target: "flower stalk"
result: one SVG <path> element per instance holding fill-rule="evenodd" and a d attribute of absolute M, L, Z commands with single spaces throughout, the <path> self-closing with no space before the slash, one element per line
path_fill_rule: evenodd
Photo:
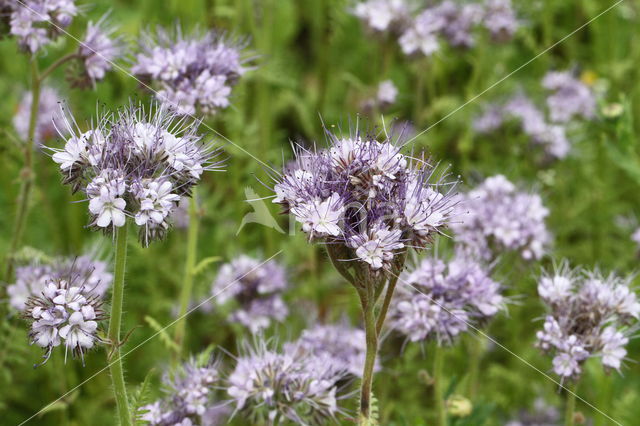
<path fill-rule="evenodd" d="M 577 383 L 571 385 L 566 388 L 566 398 L 565 421 L 565 426 L 574 426 L 575 422 L 575 411 L 576 397 Z"/>
<path fill-rule="evenodd" d="M 124 293 L 124 279 L 126 263 L 127 247 L 127 234 L 128 232 L 126 222 L 125 225 L 115 230 L 115 260 L 113 292 L 111 304 L 111 312 L 108 333 L 113 348 L 111 354 L 114 359 L 109 365 L 117 408 L 119 421 L 122 426 L 128 426 L 132 424 L 128 403 L 126 388 L 120 350 L 120 334 Z"/>
<path fill-rule="evenodd" d="M 374 282 L 368 282 L 365 289 L 360 292 L 360 296 L 364 319 L 366 338 L 366 352 L 360 394 L 360 411 L 358 424 L 362 426 L 366 426 L 370 425 L 371 409 L 371 395 L 375 362 L 377 354 L 378 344 L 378 334 L 376 330 L 374 290 Z"/>
<path fill-rule="evenodd" d="M 434 400 L 436 411 L 436 426 L 447 426 L 447 416 L 445 402 L 443 373 L 444 357 L 444 349 L 438 344 L 436 344 L 434 354 L 434 369 L 433 373 L 434 381 Z"/>

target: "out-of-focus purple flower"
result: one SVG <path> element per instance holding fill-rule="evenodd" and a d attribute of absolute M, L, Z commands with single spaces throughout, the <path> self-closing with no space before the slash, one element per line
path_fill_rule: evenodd
<path fill-rule="evenodd" d="M 339 369 L 332 363 L 330 358 L 323 356 L 315 356 L 292 346 L 280 353 L 270 349 L 268 344 L 259 338 L 253 346 L 245 345 L 244 353 L 237 359 L 236 367 L 229 377 L 227 391 L 235 404 L 236 410 L 244 414 L 253 422 L 257 424 L 273 419 L 279 415 L 298 424 L 323 425 L 332 420 L 339 414 L 344 414 L 338 403 L 339 382 L 345 378 L 346 372 Z"/>
<path fill-rule="evenodd" d="M 159 90 L 157 97 L 160 102 L 169 104 L 181 114 L 192 115 L 198 109 L 207 114 L 211 114 L 230 105 L 229 97 L 232 88 L 247 69 L 245 65 L 248 60 L 242 52 L 245 47 L 246 42 L 234 41 L 223 35 L 210 32 L 201 35 L 183 36 L 181 29 L 178 25 L 173 34 L 159 27 L 155 36 L 149 33 L 145 34 L 140 42 L 141 52 L 136 56 L 136 60 L 132 67 L 132 72 L 139 77 L 156 82 Z"/>
<path fill-rule="evenodd" d="M 189 122 L 179 117 L 167 107 L 154 105 L 147 110 L 140 105 L 131 104 L 114 114 L 106 114 L 98 119 L 97 125 L 85 132 L 80 131 L 72 116 L 64 116 L 66 130 L 71 134 L 63 149 L 52 148 L 54 161 L 59 164 L 65 183 L 71 185 L 73 191 L 82 190 L 88 196 L 91 216 L 91 226 L 109 233 L 116 227 L 124 226 L 127 217 L 132 217 L 140 228 L 140 240 L 146 247 L 151 240 L 163 238 L 170 226 L 170 215 L 182 196 L 189 196 L 191 188 L 199 182 L 204 170 L 219 170 L 220 162 L 213 161 L 219 153 L 210 142 L 197 132 L 199 121 Z"/>
<path fill-rule="evenodd" d="M 592 119 L 595 115 L 596 103 L 594 95 L 590 88 L 578 79 L 574 77 L 571 72 L 566 71 L 562 72 L 549 72 L 544 78 L 542 83 L 543 87 L 554 92 L 547 99 L 547 105 L 549 109 L 550 117 L 553 122 L 565 123 L 576 117 L 580 117 L 586 120 Z"/>
<path fill-rule="evenodd" d="M 430 56 L 440 48 L 439 39 L 439 34 L 447 23 L 445 17 L 441 16 L 431 9 L 426 9 L 417 16 L 404 32 L 399 39 L 399 43 L 403 52 L 407 55 L 421 54 L 425 56 Z"/>
<path fill-rule="evenodd" d="M 113 277 L 109 271 L 106 262 L 93 259 L 89 254 L 73 258 L 58 258 L 49 263 L 34 263 L 16 268 L 16 282 L 7 286 L 7 292 L 10 298 L 10 306 L 19 311 L 24 311 L 28 298 L 40 296 L 48 282 L 66 280 L 69 286 L 83 286 L 83 294 L 102 298 L 111 285 Z"/>
<path fill-rule="evenodd" d="M 142 408 L 145 412 L 140 418 L 154 426 L 195 425 L 207 425 L 211 426 L 225 424 L 230 411 L 226 405 L 216 400 L 215 394 L 222 382 L 219 367 L 219 362 L 211 360 L 203 365 L 194 358 L 180 366 L 171 374 L 165 375 L 163 381 L 165 388 L 165 397 Z"/>
<path fill-rule="evenodd" d="M 357 17 L 371 30 L 377 32 L 398 31 L 409 20 L 411 11 L 406 0 L 366 0 L 358 3 L 353 10 L 353 14 Z"/>
<path fill-rule="evenodd" d="M 220 268 L 218 275 L 211 288 L 211 292 L 217 305 L 225 305 L 232 299 L 239 305 L 230 315 L 228 320 L 232 322 L 239 322 L 254 333 L 269 326 L 272 320 L 280 322 L 284 320 L 288 314 L 288 309 L 281 296 L 287 285 L 286 273 L 283 267 L 273 260 L 262 264 L 263 262 L 245 255 L 241 255 Z"/>
<path fill-rule="evenodd" d="M 631 237 L 632 241 L 634 241 L 640 248 L 640 228 L 637 228 L 633 233 Z"/>
<path fill-rule="evenodd" d="M 382 143 L 372 138 L 363 138 L 359 133 L 355 137 L 341 138 L 328 132 L 330 146 L 328 150 L 310 151 L 298 146 L 295 163 L 286 169 L 283 175 L 276 178 L 274 202 L 280 204 L 298 220 L 311 240 L 320 240 L 327 243 L 327 249 L 340 251 L 336 254 L 346 267 L 352 261 L 375 272 L 389 271 L 395 258 L 408 245 L 415 247 L 425 247 L 432 237 L 443 230 L 453 213 L 452 184 L 441 180 L 434 182 L 434 169 L 424 161 L 411 161 L 400 152 L 400 148 L 387 138 Z"/>
<path fill-rule="evenodd" d="M 368 111 L 376 109 L 383 110 L 389 107 L 395 103 L 398 94 L 398 90 L 392 80 L 385 80 L 378 84 L 375 96 L 363 102 L 362 106 L 363 110 Z"/>
<path fill-rule="evenodd" d="M 581 366 L 589 357 L 600 357 L 604 368 L 619 370 L 627 352 L 625 348 L 633 328 L 629 326 L 640 318 L 640 304 L 635 293 L 629 287 L 632 278 L 622 278 L 614 275 L 604 276 L 599 271 L 585 272 L 570 269 L 568 263 L 563 262 L 553 274 L 543 274 L 538 283 L 538 292 L 548 311 L 542 330 L 537 332 L 537 346 L 545 352 L 553 355 L 553 371 L 563 378 L 577 378 L 582 372 Z"/>
<path fill-rule="evenodd" d="M 106 26 L 107 14 L 96 23 L 88 22 L 86 33 L 82 42 L 79 47 L 78 54 L 84 65 L 84 73 L 89 83 L 94 85 L 96 81 L 103 79 L 107 71 L 111 70 L 113 61 L 124 55 L 125 50 L 125 46 L 121 37 L 113 37 L 114 29 Z"/>
<path fill-rule="evenodd" d="M 513 35 L 519 27 L 519 23 L 514 10 L 513 11 L 511 0 L 486 0 L 483 6 L 484 10 L 484 15 L 482 19 L 482 25 L 488 29 L 493 39 L 497 41 L 503 41 L 511 39 Z"/>
<path fill-rule="evenodd" d="M 60 105 L 61 97 L 57 90 L 48 86 L 43 86 L 40 92 L 39 107 L 34 137 L 36 144 L 40 144 L 55 137 L 58 133 L 56 129 L 62 129 L 62 116 L 60 112 Z M 23 140 L 27 141 L 32 103 L 32 95 L 31 91 L 26 91 L 13 118 L 13 124 L 19 137 Z"/>
<path fill-rule="evenodd" d="M 55 40 L 62 30 L 70 25 L 73 18 L 78 12 L 74 0 L 23 0 L 19 3 L 13 2 L 10 20 L 10 33 L 17 38 L 21 48 L 31 53 L 35 53 L 41 48 Z"/>
<path fill-rule="evenodd" d="M 561 415 L 559 410 L 555 407 L 550 405 L 541 398 L 537 398 L 534 402 L 533 406 L 531 410 L 522 410 L 519 414 L 517 419 L 511 420 L 504 425 L 506 426 L 548 426 L 561 424 Z"/>
<path fill-rule="evenodd" d="M 289 352 L 300 351 L 317 357 L 328 357 L 330 361 L 338 370 L 345 371 L 356 377 L 362 377 L 362 367 L 365 361 L 366 344 L 364 330 L 351 327 L 346 324 L 317 324 L 303 331 L 299 339 L 294 342 L 285 344 L 285 351 Z M 377 360 L 375 370 L 379 371 L 380 367 Z"/>
<path fill-rule="evenodd" d="M 501 174 L 488 178 L 475 189 L 464 195 L 460 205 L 460 220 L 451 224 L 456 240 L 467 250 L 485 259 L 493 259 L 503 252 L 510 251 L 518 252 L 525 260 L 533 260 L 541 258 L 550 242 L 551 238 L 544 221 L 550 212 L 543 204 L 540 195 L 518 191 L 515 186 Z"/>
<path fill-rule="evenodd" d="M 468 323 L 479 325 L 486 322 L 504 308 L 505 300 L 500 291 L 500 284 L 492 280 L 487 269 L 478 262 L 462 254 L 458 254 L 447 263 L 437 258 L 427 258 L 411 271 L 403 273 L 399 279 L 400 284 L 390 311 L 389 320 L 391 328 L 401 333 L 413 342 L 429 339 L 437 339 L 439 343 L 451 343 L 456 336 L 468 330 Z"/>

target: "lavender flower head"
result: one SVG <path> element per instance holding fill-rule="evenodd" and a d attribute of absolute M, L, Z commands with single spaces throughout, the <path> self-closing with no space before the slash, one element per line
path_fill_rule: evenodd
<path fill-rule="evenodd" d="M 111 285 L 113 278 L 112 274 L 108 271 L 107 262 L 95 260 L 90 254 L 73 258 L 59 258 L 47 263 L 35 263 L 16 268 L 16 282 L 7 286 L 7 292 L 10 298 L 9 303 L 16 310 L 22 312 L 26 309 L 28 298 L 40 296 L 49 282 L 66 280 L 69 286 L 84 286 L 84 295 L 94 296 L 98 298 L 102 298 Z"/>
<path fill-rule="evenodd" d="M 346 267 L 364 268 L 375 275 L 393 269 L 394 260 L 409 247 L 422 248 L 429 244 L 433 236 L 443 231 L 454 211 L 451 192 L 454 185 L 441 179 L 434 181 L 435 169 L 424 160 L 412 160 L 401 153 L 400 148 L 387 138 L 382 142 L 357 134 L 353 137 L 341 138 L 327 132 L 330 145 L 329 149 L 311 151 L 299 146 L 295 149 L 296 161 L 276 178 L 274 203 L 278 203 L 298 221 L 311 240 L 324 242 L 335 258 Z"/>
<path fill-rule="evenodd" d="M 549 72 L 544 78 L 542 84 L 545 89 L 552 91 L 552 94 L 548 96 L 547 101 L 551 120 L 555 122 L 565 123 L 576 117 L 581 117 L 582 119 L 589 120 L 593 118 L 595 114 L 596 104 L 594 94 L 588 86 L 573 76 L 571 72 Z"/>
<path fill-rule="evenodd" d="M 87 28 L 84 38 L 78 50 L 78 56 L 83 64 L 83 76 L 75 83 L 81 86 L 90 85 L 95 85 L 95 82 L 103 79 L 107 71 L 111 70 L 113 62 L 125 54 L 125 45 L 121 37 L 113 37 L 115 29 L 111 27 L 107 27 L 106 20 L 108 15 L 104 15 L 97 23 L 89 22 Z"/>
<path fill-rule="evenodd" d="M 45 86 L 41 88 L 36 126 L 34 136 L 34 143 L 40 144 L 55 137 L 58 133 L 56 128 L 61 128 L 62 120 L 60 112 L 60 104 L 61 97 L 57 90 L 51 87 Z M 32 102 L 32 95 L 31 91 L 26 91 L 23 95 L 17 110 L 13 118 L 13 125 L 20 139 L 24 141 L 28 139 L 29 124 Z"/>
<path fill-rule="evenodd" d="M 71 136 L 67 140 L 64 149 L 54 149 L 53 160 L 60 165 L 64 183 L 69 184 L 74 192 L 82 190 L 88 198 L 91 217 L 90 226 L 110 233 L 115 228 L 125 225 L 127 217 L 131 217 L 140 228 L 140 241 L 146 247 L 151 240 L 163 238 L 170 226 L 169 216 L 182 197 L 190 195 L 191 188 L 198 184 L 204 171 L 219 169 L 220 163 L 213 160 L 219 153 L 197 130 L 199 121 L 190 122 L 178 117 L 167 107 L 154 105 L 148 110 L 140 105 L 131 104 L 112 114 L 104 114 L 96 124 L 83 133 L 72 116 L 65 116 L 65 126 Z"/>
<path fill-rule="evenodd" d="M 455 234 L 455 240 L 466 250 L 487 260 L 494 259 L 501 253 L 509 251 L 518 252 L 525 260 L 533 260 L 541 258 L 550 242 L 551 238 L 544 221 L 550 212 L 543 204 L 540 195 L 518 191 L 516 187 L 501 174 L 488 178 L 475 189 L 463 196 L 460 207 L 466 214 L 460 213 L 460 221 L 452 223 L 451 227 Z"/>
<path fill-rule="evenodd" d="M 504 308 L 505 300 L 501 293 L 501 286 L 489 276 L 490 271 L 478 262 L 462 254 L 458 254 L 448 262 L 434 257 L 425 259 L 414 269 L 401 275 L 399 280 L 401 284 L 398 289 L 390 313 L 389 321 L 391 328 L 406 336 L 412 342 L 435 338 L 440 343 L 452 343 L 455 337 L 468 330 L 468 323 L 480 327 Z"/>
<path fill-rule="evenodd" d="M 29 335 L 32 343 L 45 349 L 43 364 L 48 360 L 54 348 L 62 344 L 65 348 L 65 361 L 68 352 L 81 357 L 84 364 L 84 353 L 98 343 L 102 342 L 97 333 L 99 321 L 105 318 L 102 308 L 102 299 L 94 293 L 95 287 L 90 287 L 81 274 L 76 274 L 72 271 L 66 278 L 53 278 L 47 279 L 40 293 L 30 297 L 25 304 L 23 316 L 32 323 Z"/>
<path fill-rule="evenodd" d="M 159 90 L 157 95 L 158 101 L 171 105 L 180 114 L 193 115 L 198 109 L 207 115 L 230 106 L 229 98 L 232 88 L 247 69 L 245 65 L 248 59 L 243 56 L 244 42 L 234 41 L 220 34 L 209 32 L 202 35 L 183 36 L 181 29 L 178 25 L 173 34 L 159 27 L 155 36 L 149 33 L 145 34 L 140 41 L 141 52 L 136 56 L 136 60 L 132 67 L 132 74 L 156 84 Z"/>
<path fill-rule="evenodd" d="M 369 30 L 376 32 L 394 32 L 399 31 L 410 18 L 410 8 L 406 0 L 367 0 L 367 1 L 358 2 L 351 12 L 364 23 Z"/>
<path fill-rule="evenodd" d="M 236 411 L 244 414 L 255 424 L 272 421 L 279 415 L 298 424 L 315 425 L 323 425 L 344 413 L 338 405 L 339 382 L 345 377 L 345 372 L 338 370 L 327 358 L 310 355 L 292 348 L 283 352 L 277 352 L 269 348 L 269 344 L 259 339 L 253 346 L 245 345 L 244 354 L 237 359 L 236 367 L 229 377 L 227 391 L 235 403 Z"/>
<path fill-rule="evenodd" d="M 44 46 L 52 42 L 61 34 L 62 30 L 69 26 L 74 16 L 78 13 L 78 9 L 75 4 L 74 0 L 21 0 L 21 2 L 15 2 L 11 6 L 12 10 L 10 20 L 10 33 L 17 38 L 21 48 L 33 54 L 39 50 Z"/>
<path fill-rule="evenodd" d="M 231 322 L 238 322 L 248 328 L 253 334 L 269 326 L 272 320 L 282 322 L 288 314 L 288 309 L 281 296 L 288 284 L 284 268 L 276 262 L 272 260 L 265 263 L 245 255 L 241 256 L 222 266 L 211 288 L 211 292 L 217 305 L 225 305 L 231 300 L 235 300 L 239 307 L 231 313 L 228 319 Z"/>
<path fill-rule="evenodd" d="M 292 352 L 299 351 L 314 356 L 325 357 L 331 360 L 332 365 L 341 371 L 344 371 L 355 377 L 361 377 L 365 358 L 366 346 L 364 330 L 351 327 L 346 324 L 317 324 L 312 327 L 303 331 L 299 339 L 294 342 L 285 344 L 285 351 Z M 376 361 L 375 371 L 379 371 L 380 367 L 378 361 Z"/>
<path fill-rule="evenodd" d="M 519 26 L 519 22 L 513 9 L 511 0 L 486 0 L 483 5 L 484 9 L 484 16 L 482 20 L 482 24 L 490 33 L 494 41 L 505 41 L 511 39 Z"/>
<path fill-rule="evenodd" d="M 164 398 L 141 408 L 146 411 L 140 418 L 154 426 L 193 425 L 207 425 L 211 426 L 224 424 L 228 413 L 228 408 L 215 399 L 216 390 L 222 383 L 219 362 L 213 360 L 203 363 L 196 359 L 192 359 L 182 365 L 171 375 L 166 375 L 163 379 L 167 394 Z"/>
<path fill-rule="evenodd" d="M 537 346 L 545 352 L 553 355 L 553 371 L 564 379 L 578 379 L 582 370 L 581 366 L 589 357 L 599 357 L 604 368 L 619 370 L 627 352 L 625 348 L 634 329 L 631 325 L 636 322 L 640 316 L 640 304 L 636 295 L 630 287 L 631 277 L 623 278 L 611 274 L 606 277 L 598 271 L 571 270 L 567 262 L 563 262 L 553 273 L 543 273 L 538 283 L 538 292 L 548 311 L 542 330 L 537 332 Z"/>

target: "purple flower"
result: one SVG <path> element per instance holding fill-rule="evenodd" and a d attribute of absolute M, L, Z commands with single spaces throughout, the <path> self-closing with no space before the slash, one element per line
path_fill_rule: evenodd
<path fill-rule="evenodd" d="M 464 195 L 460 205 L 460 221 L 451 224 L 456 240 L 467 250 L 485 259 L 495 259 L 501 252 L 512 251 L 519 252 L 524 259 L 529 260 L 541 258 L 550 242 L 551 238 L 544 221 L 550 212 L 543 204 L 539 195 L 518 191 L 515 186 L 501 174 L 488 178 L 475 189 Z"/>
<path fill-rule="evenodd" d="M 371 30 L 377 32 L 396 31 L 402 27 L 410 17 L 410 10 L 409 6 L 405 0 L 367 0 L 358 3 L 353 10 L 352 13 L 358 18 Z"/>
<path fill-rule="evenodd" d="M 239 306 L 231 313 L 228 319 L 231 322 L 238 322 L 248 328 L 253 334 L 269 326 L 272 320 L 282 322 L 288 314 L 288 309 L 281 297 L 282 293 L 288 285 L 284 268 L 275 261 L 269 261 L 261 265 L 262 261 L 243 255 L 221 267 L 211 289 L 211 294 L 215 296 L 215 303 L 220 306 L 224 305 L 233 299 Z"/>
<path fill-rule="evenodd" d="M 159 27 L 155 36 L 148 33 L 144 35 L 140 42 L 141 51 L 132 67 L 132 71 L 135 75 L 153 81 L 158 87 L 158 99 L 176 109 L 179 114 L 187 115 L 194 114 L 198 109 L 207 114 L 211 114 L 230 105 L 229 97 L 232 88 L 247 69 L 245 65 L 249 59 L 243 57 L 244 42 L 233 41 L 222 35 L 210 31 L 202 35 L 195 34 L 188 37 L 183 36 L 181 29 L 178 25 L 173 34 Z"/>
<path fill-rule="evenodd" d="M 482 19 L 483 26 L 488 29 L 493 39 L 497 41 L 503 41 L 511 39 L 513 35 L 519 27 L 519 23 L 512 7 L 511 0 L 486 0 L 483 6 L 484 10 L 484 15 Z"/>
<path fill-rule="evenodd" d="M 554 355 L 553 364 L 554 372 L 563 378 L 577 378 L 582 372 L 581 366 L 589 357 L 601 357 L 602 367 L 619 370 L 626 355 L 625 347 L 628 342 L 631 331 L 630 324 L 638 320 L 640 316 L 640 304 L 635 293 L 629 287 L 631 279 L 618 277 L 614 275 L 604 276 L 599 271 L 587 272 L 570 269 L 568 263 L 564 262 L 552 274 L 544 273 L 539 279 L 538 292 L 548 311 L 542 330 L 537 332 L 537 346 L 545 352 Z"/>
<path fill-rule="evenodd" d="M 62 30 L 70 25 L 73 17 L 79 12 L 73 0 L 24 0 L 20 3 L 16 2 L 12 7 L 10 22 L 10 33 L 17 38 L 21 48 L 33 54 L 41 48 L 55 40 Z"/>
<path fill-rule="evenodd" d="M 86 80 L 91 84 L 95 85 L 95 82 L 103 79 L 107 71 L 112 68 L 112 64 L 115 60 L 124 55 L 125 50 L 125 46 L 121 37 L 111 37 L 115 29 L 106 27 L 105 22 L 108 15 L 104 15 L 97 23 L 89 22 L 87 28 L 86 33 L 78 51 L 78 55 L 83 63 L 84 75 L 85 78 L 80 80 Z"/>
<path fill-rule="evenodd" d="M 375 272 L 388 271 L 397 256 L 409 246 L 424 248 L 435 234 L 443 231 L 453 213 L 452 185 L 441 180 L 434 182 L 434 169 L 424 161 L 411 160 L 400 153 L 400 148 L 387 139 L 382 142 L 359 135 L 342 139 L 328 132 L 330 147 L 325 150 L 310 151 L 300 147 L 295 148 L 296 160 L 276 180 L 274 191 L 276 196 L 273 202 L 281 205 L 299 221 L 311 240 L 320 240 L 326 243 L 328 250 L 340 250 L 340 259 L 347 267 L 361 265 Z"/>
<path fill-rule="evenodd" d="M 542 84 L 544 88 L 553 92 L 547 99 L 547 103 L 550 113 L 550 117 L 553 122 L 565 123 L 576 117 L 580 117 L 586 120 L 590 120 L 594 117 L 595 113 L 596 104 L 594 95 L 589 87 L 573 76 L 571 72 L 549 72 L 544 78 Z"/>
<path fill-rule="evenodd" d="M 53 148 L 53 160 L 59 164 L 64 178 L 63 182 L 72 186 L 73 191 L 83 190 L 89 199 L 89 210 L 91 214 L 91 225 L 95 228 L 110 232 L 116 227 L 124 226 L 127 217 L 132 217 L 140 228 L 140 240 L 146 247 L 151 240 L 163 238 L 170 226 L 170 215 L 182 196 L 190 196 L 190 189 L 200 181 L 203 170 L 219 170 L 220 163 L 212 161 L 220 153 L 196 131 L 200 122 L 188 122 L 178 117 L 167 107 L 153 105 L 149 111 L 139 105 L 131 104 L 114 114 L 105 114 L 92 129 L 81 132 L 73 117 L 65 117 L 65 125 L 70 135 L 63 150 Z"/>
<path fill-rule="evenodd" d="M 39 102 L 39 106 L 35 131 L 34 138 L 36 144 L 40 144 L 55 137 L 58 133 L 56 129 L 61 129 L 63 122 L 60 111 L 60 105 L 61 97 L 57 90 L 47 86 L 41 87 Z M 31 91 L 26 91 L 23 95 L 17 110 L 13 118 L 13 125 L 18 135 L 22 140 L 26 141 L 28 137 L 29 124 L 31 112 L 32 99 L 32 95 Z"/>
<path fill-rule="evenodd" d="M 391 328 L 406 336 L 412 342 L 435 338 L 441 343 L 451 343 L 456 336 L 463 332 L 467 331 L 469 323 L 480 325 L 494 316 L 503 309 L 505 301 L 500 292 L 502 287 L 489 276 L 489 270 L 476 261 L 459 253 L 447 263 L 437 258 L 427 258 L 411 271 L 402 273 L 399 280 L 400 284 L 390 311 L 389 320 Z"/>

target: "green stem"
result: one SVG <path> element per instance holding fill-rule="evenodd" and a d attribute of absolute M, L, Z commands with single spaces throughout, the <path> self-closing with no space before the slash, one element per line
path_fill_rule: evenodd
<path fill-rule="evenodd" d="M 367 285 L 367 291 L 360 294 L 361 303 L 364 317 L 366 340 L 366 354 L 361 385 L 360 400 L 360 411 L 358 424 L 362 426 L 369 426 L 371 423 L 370 414 L 371 416 L 371 394 L 375 362 L 378 347 L 373 298 L 374 294 L 373 284 L 369 282 Z"/>
<path fill-rule="evenodd" d="M 415 126 L 419 126 L 421 117 L 423 101 L 424 91 L 424 71 L 422 66 L 423 62 L 420 62 L 417 67 L 417 78 L 415 90 L 415 94 L 414 117 L 413 116 Z"/>
<path fill-rule="evenodd" d="M 445 404 L 443 368 L 444 362 L 444 350 L 436 342 L 434 358 L 434 369 L 433 373 L 434 381 L 434 400 L 436 411 L 436 426 L 447 426 L 447 416 Z"/>
<path fill-rule="evenodd" d="M 39 79 L 39 83 L 43 82 L 45 78 L 59 67 L 65 63 L 69 61 L 79 57 L 79 55 L 76 51 L 63 56 L 54 62 L 41 73 Z"/>
<path fill-rule="evenodd" d="M 574 421 L 575 417 L 574 412 L 575 412 L 576 396 L 577 384 L 572 384 L 574 385 L 567 386 L 566 397 L 565 425 L 566 426 L 574 426 Z"/>
<path fill-rule="evenodd" d="M 187 250 L 183 283 L 180 298 L 180 308 L 174 336 L 175 341 L 178 345 L 178 349 L 175 353 L 175 359 L 179 359 L 183 348 L 185 335 L 186 321 L 183 317 L 186 313 L 192 294 L 194 274 L 193 274 L 197 259 L 197 241 L 199 225 L 199 220 L 197 208 L 197 200 L 195 190 L 194 191 L 192 197 L 189 201 L 189 223 L 187 241 Z"/>
<path fill-rule="evenodd" d="M 128 403 L 122 363 L 120 352 L 120 334 L 122 314 L 124 290 L 124 282 L 127 248 L 127 223 L 125 225 L 115 230 L 116 247 L 115 248 L 115 261 L 113 291 L 111 303 L 111 312 L 108 332 L 108 336 L 113 346 L 112 356 L 116 359 L 109 364 L 120 423 L 121 426 L 128 426 L 132 424 Z"/>
<path fill-rule="evenodd" d="M 478 384 L 480 362 L 483 354 L 484 346 L 484 336 L 469 336 L 472 338 L 468 342 L 468 350 L 470 355 L 468 375 L 468 391 L 472 401 L 477 392 Z"/>
<path fill-rule="evenodd" d="M 376 331 L 378 335 L 379 335 L 383 327 L 394 292 L 400 274 L 404 266 L 406 260 L 407 252 L 405 251 L 398 255 L 398 260 L 397 260 L 388 283 L 384 301 L 380 311 L 378 315 L 376 326 Z"/>
<path fill-rule="evenodd" d="M 32 99 L 27 141 L 24 145 L 24 163 L 20 177 L 22 181 L 18 201 L 18 205 L 11 243 L 6 260 L 7 269 L 5 275 L 5 281 L 10 282 L 13 272 L 13 258 L 17 249 L 20 244 L 29 208 L 29 200 L 34 178 L 33 161 L 33 150 L 37 118 L 39 110 L 40 92 L 40 79 L 38 67 L 36 59 L 32 57 L 31 64 L 31 85 Z"/>

